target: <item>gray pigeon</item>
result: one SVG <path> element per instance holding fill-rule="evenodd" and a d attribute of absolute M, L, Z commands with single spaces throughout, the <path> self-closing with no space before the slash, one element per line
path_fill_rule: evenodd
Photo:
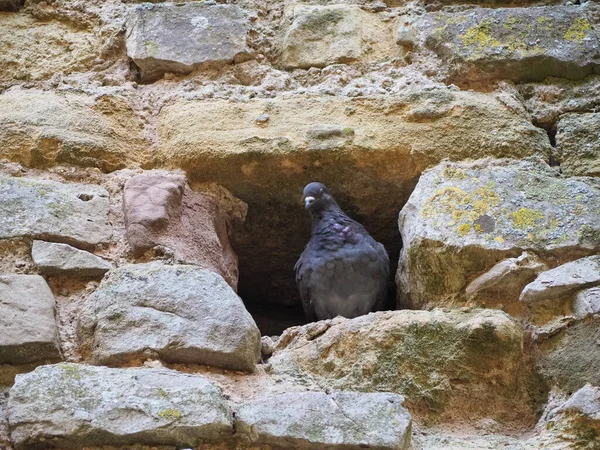
<path fill-rule="evenodd" d="M 348 217 L 340 208 L 326 187 L 322 183 L 312 182 L 305 187 L 303 198 L 305 206 L 312 218 L 312 236 L 295 266 L 297 282 L 305 315 L 309 321 L 328 319 L 340 316 L 351 318 L 366 314 L 374 310 L 381 310 L 386 298 L 389 269 L 389 258 L 384 246 L 373 239 L 362 225 Z"/>

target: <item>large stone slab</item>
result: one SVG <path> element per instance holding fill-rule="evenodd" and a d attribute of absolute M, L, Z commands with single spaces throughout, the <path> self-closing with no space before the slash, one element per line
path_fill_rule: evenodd
<path fill-rule="evenodd" d="M 410 448 L 411 434 L 411 416 L 403 406 L 404 397 L 396 394 L 385 393 L 336 392 L 329 394 L 318 392 L 296 392 L 282 394 L 242 404 L 236 411 L 236 435 L 254 445 L 267 445 L 281 448 L 298 450 L 303 449 L 309 450 L 332 449 L 357 450 L 365 448 L 381 450 L 398 450 Z"/>
<path fill-rule="evenodd" d="M 527 285 L 523 290 L 520 296 L 520 300 L 525 303 L 533 303 L 541 301 L 557 299 L 574 293 L 585 288 L 592 287 L 600 284 L 600 255 L 594 255 L 589 257 L 578 259 L 541 273 L 537 278 Z"/>
<path fill-rule="evenodd" d="M 331 5 L 310 5 L 294 4 L 286 9 L 286 19 L 290 24 L 283 39 L 279 63 L 286 69 L 321 67 L 338 63 L 349 63 L 362 59 L 374 60 L 379 59 L 388 59 L 399 55 L 399 49 L 395 47 L 390 27 L 379 20 L 378 16 L 361 10 L 358 5 L 335 4 Z"/>
<path fill-rule="evenodd" d="M 523 345 L 524 333 L 520 326 L 506 314 L 498 310 L 438 309 L 432 311 L 394 311 L 374 313 L 349 320 L 340 318 L 288 329 L 281 337 L 270 360 L 273 373 L 300 383 L 311 383 L 332 389 L 367 391 L 388 391 L 404 395 L 410 410 L 421 417 L 426 416 L 432 419 L 458 420 L 462 417 L 497 417 L 500 413 L 505 420 L 519 420 L 526 422 L 533 420 L 524 383 L 525 376 Z"/>
<path fill-rule="evenodd" d="M 128 363 L 157 357 L 169 362 L 204 364 L 238 370 L 252 370 L 260 355 L 260 333 L 252 317 L 246 310 L 242 301 L 219 275 L 191 265 L 180 265 L 168 266 L 155 262 L 151 263 L 122 266 L 109 272 L 94 293 L 87 298 L 81 312 L 79 321 L 83 352 L 95 363 L 112 365 Z"/>
<path fill-rule="evenodd" d="M 61 275 L 79 277 L 101 277 L 113 267 L 109 262 L 91 253 L 76 248 L 66 244 L 56 243 L 34 240 L 32 246 L 32 257 L 33 261 L 41 272 L 46 275 Z"/>
<path fill-rule="evenodd" d="M 147 163 L 150 159 L 148 150 L 149 141 L 142 137 L 143 124 L 123 98 L 116 96 L 103 96 L 96 98 L 83 95 L 65 94 L 60 95 L 50 92 L 12 90 L 0 95 L 0 157 L 21 163 L 26 166 L 43 168 L 57 164 L 69 164 L 86 167 L 97 167 L 104 171 L 110 171 L 122 168 L 133 162 Z"/>
<path fill-rule="evenodd" d="M 219 65 L 242 61 L 250 58 L 252 51 L 247 45 L 248 32 L 250 28 L 250 19 L 248 13 L 235 4 L 220 4 L 210 5 L 206 3 L 191 2 L 183 4 L 140 5 L 133 8 L 127 23 L 127 54 L 140 69 L 142 79 L 149 81 L 155 80 L 166 72 L 187 73 L 203 65 Z"/>
<path fill-rule="evenodd" d="M 18 237 L 25 237 L 54 240 L 88 246 L 108 242 L 112 234 L 112 227 L 108 220 L 109 203 L 107 190 L 99 186 L 80 184 L 65 184 L 53 181 L 0 176 L 0 239 L 8 239 Z"/>
<path fill-rule="evenodd" d="M 0 364 L 24 364 L 46 360 L 55 361 L 61 359 L 58 337 L 58 330 L 55 319 L 55 302 L 54 297 L 46 282 L 40 275 L 16 275 L 0 274 Z"/>
<path fill-rule="evenodd" d="M 555 170 L 541 162 L 486 159 L 467 163 L 443 163 L 424 173 L 409 200 L 400 213 L 399 222 L 403 245 L 397 276 L 400 304 L 416 308 L 445 304 L 465 303 L 467 296 L 465 290 L 472 280 L 487 272 L 502 259 L 518 257 L 523 251 L 539 255 L 551 268 L 559 263 L 595 253 L 600 246 L 600 183 L 594 178 L 564 178 Z M 519 288 L 499 293 L 505 295 L 504 306 L 518 302 Z M 521 281 L 523 288 L 529 281 L 524 277 Z"/>
<path fill-rule="evenodd" d="M 549 76 L 554 76 L 572 79 L 581 79 L 600 70 L 600 55 L 599 44 L 592 20 L 587 15 L 584 6 L 558 6 L 519 8 L 501 8 L 495 9 L 479 8 L 457 13 L 432 13 L 424 15 L 418 26 L 423 32 L 425 45 L 436 52 L 446 64 L 451 65 L 451 81 L 458 84 L 464 84 L 470 81 L 502 78 L 518 81 L 540 81 Z"/>
<path fill-rule="evenodd" d="M 302 97 L 251 100 L 247 102 L 211 101 L 181 101 L 164 107 L 158 117 L 159 144 L 163 166 L 185 168 L 191 182 L 217 182 L 249 205 L 248 217 L 243 228 L 234 234 L 234 246 L 240 259 L 240 294 L 246 299 L 287 303 L 298 302 L 296 285 L 289 272 L 310 236 L 310 219 L 299 203 L 302 187 L 309 182 L 317 180 L 326 184 L 345 211 L 362 222 L 373 236 L 384 244 L 393 257 L 401 248 L 395 223 L 397 212 L 409 196 L 421 171 L 445 158 L 456 160 L 481 157 L 485 155 L 522 157 L 534 154 L 550 155 L 552 150 L 545 132 L 532 126 L 520 103 L 505 93 L 485 94 L 441 88 L 429 90 L 408 90 L 400 96 L 360 98 Z M 257 124 L 255 119 L 267 111 L 270 118 L 266 125 Z"/>
<path fill-rule="evenodd" d="M 8 414 L 12 440 L 16 449 L 57 447 L 62 448 L 79 448 L 83 446 L 126 445 L 130 444 L 167 445 L 182 447 L 192 447 L 203 443 L 225 440 L 231 435 L 233 418 L 221 391 L 202 376 L 185 374 L 165 369 L 116 369 L 62 363 L 57 365 L 43 366 L 28 374 L 18 375 L 10 393 L 8 404 Z"/>
<path fill-rule="evenodd" d="M 75 25 L 66 21 L 44 20 L 37 20 L 28 14 L 3 14 L 0 30 L 0 82 L 14 84 L 35 81 L 47 80 L 58 74 L 68 74 L 90 70 L 100 50 L 100 43 L 98 37 L 81 22 Z M 0 0 L 0 10 L 7 7 L 18 7 L 24 1 L 16 0 Z"/>
<path fill-rule="evenodd" d="M 600 113 L 577 114 L 573 113 L 569 113 L 561 116 L 558 122 L 556 138 L 557 146 L 557 155 L 561 164 L 561 170 L 568 175 L 600 176 Z"/>
<path fill-rule="evenodd" d="M 153 171 L 140 175 L 134 176 L 126 182 L 123 194 L 123 206 L 128 240 L 133 252 L 137 256 L 158 245 L 168 248 L 178 262 L 185 264 L 194 264 L 220 274 L 235 291 L 238 281 L 238 259 L 230 244 L 230 233 L 235 225 L 241 225 L 246 218 L 247 205 L 234 197 L 226 189 L 216 186 L 205 186 L 200 193 L 190 189 L 183 174 L 175 174 L 162 171 Z"/>

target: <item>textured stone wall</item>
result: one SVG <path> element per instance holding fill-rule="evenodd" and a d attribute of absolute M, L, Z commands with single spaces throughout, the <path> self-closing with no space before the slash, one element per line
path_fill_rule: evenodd
<path fill-rule="evenodd" d="M 456 448 L 595 448 L 600 440 L 600 264 L 600 6 L 594 1 L 470 0 L 227 1 L 142 2 L 121 0 L 0 0 L 0 449 L 118 447 L 140 445 L 169 448 L 421 449 Z M 340 318 L 304 325 L 292 268 L 310 234 L 310 222 L 299 199 L 304 185 L 312 180 L 326 183 L 344 210 L 386 246 L 392 261 L 389 310 L 350 320 Z"/>

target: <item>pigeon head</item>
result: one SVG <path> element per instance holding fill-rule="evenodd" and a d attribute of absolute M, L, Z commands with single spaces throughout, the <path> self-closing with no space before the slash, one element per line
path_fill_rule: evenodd
<path fill-rule="evenodd" d="M 329 209 L 335 208 L 335 209 L 339 208 L 333 197 L 325 185 L 317 182 L 312 182 L 305 186 L 303 193 L 303 200 L 305 204 L 305 208 L 312 214 Z"/>

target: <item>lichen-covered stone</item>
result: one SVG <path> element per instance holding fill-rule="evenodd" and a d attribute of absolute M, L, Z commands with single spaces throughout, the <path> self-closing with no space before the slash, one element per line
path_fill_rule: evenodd
<path fill-rule="evenodd" d="M 260 333 L 252 317 L 246 310 L 242 301 L 219 275 L 191 265 L 177 265 L 169 266 L 156 262 L 122 266 L 109 272 L 94 293 L 87 298 L 80 314 L 79 323 L 84 353 L 90 357 L 94 363 L 112 365 L 129 363 L 149 358 L 159 358 L 169 362 L 202 364 L 240 370 L 252 370 L 260 355 Z"/>
<path fill-rule="evenodd" d="M 570 5 L 522 8 L 501 8 L 495 9 L 479 8 L 456 13 L 431 13 L 424 16 L 419 26 L 423 30 L 425 45 L 436 52 L 451 69 L 453 82 L 463 84 L 476 80 L 485 80 L 501 78 L 519 81 L 539 81 L 549 76 L 579 79 L 600 71 L 600 55 L 599 44 L 592 19 L 588 17 L 584 7 Z"/>
<path fill-rule="evenodd" d="M 123 205 L 127 235 L 127 239 L 135 255 L 139 256 L 149 249 L 159 245 L 167 248 L 178 262 L 185 264 L 194 264 L 220 274 L 233 288 L 237 290 L 238 274 L 238 259 L 230 244 L 230 234 L 233 226 L 243 223 L 248 207 L 220 186 L 206 186 L 199 192 L 190 189 L 183 174 L 160 171 L 151 171 L 133 177 L 126 182 L 123 194 Z"/>
<path fill-rule="evenodd" d="M 202 376 L 185 374 L 165 369 L 115 369 L 77 364 L 60 363 L 55 365 L 43 366 L 28 374 L 18 375 L 10 393 L 7 409 L 12 440 L 16 449 L 57 447 L 62 448 L 79 448 L 83 446 L 119 446 L 132 444 L 167 445 L 182 447 L 193 447 L 202 443 L 227 440 L 232 432 L 233 416 L 220 390 Z"/>
<path fill-rule="evenodd" d="M 330 394 L 319 392 L 295 392 L 270 396 L 263 399 L 243 403 L 236 411 L 236 435 L 242 440 L 247 441 L 253 445 L 265 445 L 294 450 L 331 450 L 335 449 L 358 450 L 365 448 L 380 450 L 402 450 L 410 448 L 411 436 L 411 417 L 403 406 L 404 397 L 388 393 L 335 392 Z"/>
<path fill-rule="evenodd" d="M 600 284 L 600 255 L 595 255 L 566 263 L 555 268 L 541 273 L 537 278 L 527 285 L 523 290 L 520 296 L 520 300 L 525 303 L 530 303 L 561 298 L 582 289 Z"/>
<path fill-rule="evenodd" d="M 107 191 L 100 186 L 80 184 L 65 184 L 53 181 L 0 176 L 0 239 L 7 239 L 19 237 L 26 237 L 74 243 L 86 246 L 109 242 L 112 234 L 112 227 L 108 220 L 109 204 Z"/>
<path fill-rule="evenodd" d="M 600 313 L 600 287 L 592 287 L 594 288 L 585 289 L 578 293 L 576 296 L 572 306 L 574 316 L 579 319 L 583 319 L 589 316 Z"/>
<path fill-rule="evenodd" d="M 133 7 L 127 25 L 127 54 L 140 69 L 142 78 L 149 81 L 155 80 L 166 72 L 189 73 L 203 64 L 220 65 L 247 60 L 252 52 L 246 42 L 250 25 L 250 19 L 248 13 L 235 4 L 219 4 L 211 5 L 199 2 L 190 2 L 183 4 L 141 5 Z"/>
<path fill-rule="evenodd" d="M 398 311 L 374 313 L 349 320 L 340 318 L 287 329 L 281 337 L 269 362 L 274 373 L 301 383 L 312 383 L 334 389 L 396 392 L 405 396 L 410 410 L 416 415 L 460 421 L 461 410 L 471 419 L 475 417 L 492 417 L 500 411 L 512 411 L 503 419 L 510 420 L 519 417 L 524 423 L 532 419 L 524 386 L 525 371 L 523 347 L 524 333 L 520 326 L 505 313 L 495 310 L 447 310 L 438 309 L 431 311 Z"/>
<path fill-rule="evenodd" d="M 561 164 L 561 170 L 568 175 L 600 176 L 600 113 L 577 114 L 573 113 L 569 113 L 560 117 L 557 126 L 556 143 L 557 141 L 557 156 Z"/>
<path fill-rule="evenodd" d="M 485 160 L 461 163 L 443 163 L 424 173 L 409 200 L 400 213 L 399 222 L 403 245 L 397 277 L 400 304 L 416 308 L 445 304 L 465 303 L 467 297 L 465 291 L 470 282 L 487 271 L 501 259 L 517 257 L 524 251 L 540 256 L 551 267 L 556 264 L 552 257 L 565 261 L 595 253 L 600 246 L 600 183 L 594 178 L 564 178 L 555 170 L 536 160 Z M 504 304 L 518 303 L 518 289 L 505 292 Z M 528 280 L 522 279 L 523 288 Z"/>
<path fill-rule="evenodd" d="M 109 262 L 91 253 L 76 248 L 66 244 L 56 243 L 34 240 L 32 247 L 32 259 L 42 274 L 49 275 L 61 275 L 79 277 L 101 277 L 113 267 Z"/>
<path fill-rule="evenodd" d="M 295 4 L 287 9 L 287 19 L 290 24 L 283 39 L 280 64 L 287 69 L 318 67 L 324 67 L 331 64 L 342 63 L 351 63 L 365 56 L 371 60 L 379 58 L 390 58 L 394 56 L 393 40 L 390 28 L 385 24 L 379 21 L 375 15 L 362 11 L 358 5 L 335 4 L 331 5 L 311 5 Z"/>
<path fill-rule="evenodd" d="M 199 181 L 217 182 L 249 205 L 249 212 L 244 228 L 234 234 L 234 246 L 240 259 L 240 291 L 243 297 L 251 296 L 259 302 L 271 301 L 289 303 L 297 299 L 295 281 L 289 274 L 310 233 L 310 222 L 304 209 L 298 204 L 302 186 L 315 180 L 326 183 L 345 211 L 365 225 L 368 231 L 393 254 L 399 250 L 400 243 L 393 225 L 398 210 L 408 197 L 421 171 L 445 158 L 456 160 L 493 155 L 519 158 L 533 154 L 550 155 L 552 149 L 545 133 L 532 125 L 519 102 L 505 93 L 485 94 L 444 89 L 426 90 L 410 89 L 398 96 L 347 99 L 330 97 L 258 99 L 240 103 L 225 101 L 180 101 L 164 107 L 158 117 L 159 148 L 164 166 L 183 168 L 192 182 Z M 267 111 L 270 117 L 267 126 L 256 125 L 256 118 Z M 261 264 L 256 264 L 256 257 L 261 257 Z"/>
<path fill-rule="evenodd" d="M 57 164 L 70 164 L 86 167 L 97 167 L 105 172 L 123 168 L 132 161 L 148 162 L 149 156 L 147 152 L 149 144 L 141 135 L 143 125 L 123 99 L 117 96 L 103 96 L 96 99 L 84 95 L 66 94 L 60 95 L 50 92 L 12 90 L 0 95 L 0 157 L 31 167 L 43 168 Z"/>
<path fill-rule="evenodd" d="M 55 319 L 55 302 L 54 297 L 46 282 L 40 275 L 16 275 L 0 274 L 0 364 L 23 364 L 47 360 L 56 361 L 61 359 L 58 337 L 58 330 Z"/>

